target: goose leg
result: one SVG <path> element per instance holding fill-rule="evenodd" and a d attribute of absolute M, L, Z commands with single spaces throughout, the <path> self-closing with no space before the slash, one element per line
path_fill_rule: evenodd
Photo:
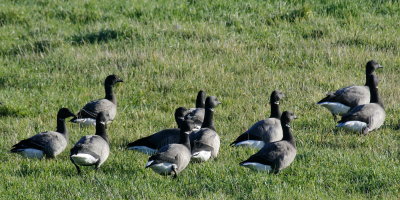
<path fill-rule="evenodd" d="M 337 122 L 337 116 L 336 115 L 332 113 L 332 115 L 334 119 L 335 122 Z"/>
<path fill-rule="evenodd" d="M 175 167 L 172 166 L 171 168 L 174 173 L 173 179 L 174 177 L 174 179 L 177 178 L 177 171 L 176 173 Z"/>
<path fill-rule="evenodd" d="M 97 171 L 98 171 L 100 166 L 100 162 L 98 162 L 95 164 L 95 168 L 93 168 Z"/>
<path fill-rule="evenodd" d="M 81 174 L 81 171 L 79 167 L 74 161 L 71 157 L 70 159 L 71 161 L 75 166 L 77 170 L 78 174 Z"/>

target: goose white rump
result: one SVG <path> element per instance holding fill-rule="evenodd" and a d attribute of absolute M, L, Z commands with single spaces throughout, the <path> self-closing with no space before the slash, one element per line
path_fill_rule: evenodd
<path fill-rule="evenodd" d="M 323 102 L 318 104 L 328 109 L 333 114 L 338 115 L 342 115 L 346 113 L 350 110 L 350 107 L 340 103 L 334 102 Z"/>
<path fill-rule="evenodd" d="M 198 151 L 200 152 L 196 152 L 192 154 L 192 159 L 203 162 L 206 161 L 208 161 L 210 159 L 211 155 L 211 151 Z"/>
<path fill-rule="evenodd" d="M 155 161 L 153 160 L 147 162 L 146 167 L 150 166 L 150 168 L 154 171 L 159 174 L 167 175 L 172 173 L 172 168 L 177 168 L 177 165 L 175 164 L 170 163 L 166 162 L 152 165 L 151 164 Z"/>
<path fill-rule="evenodd" d="M 359 121 L 346 121 L 348 122 L 340 123 L 336 126 L 339 127 L 340 127 L 345 129 L 349 131 L 358 132 L 362 132 L 365 127 L 367 127 L 367 123 Z"/>
<path fill-rule="evenodd" d="M 71 155 L 71 159 L 73 159 L 76 164 L 84 166 L 87 165 L 92 165 L 98 162 L 98 159 L 89 154 L 79 153 L 75 155 Z"/>
<path fill-rule="evenodd" d="M 235 145 L 235 146 L 239 146 L 250 147 L 257 149 L 261 149 L 265 144 L 263 141 L 253 140 L 247 140 L 240 142 L 236 144 Z"/>
<path fill-rule="evenodd" d="M 31 148 L 26 148 L 28 149 L 24 149 L 18 152 L 18 153 L 24 157 L 29 158 L 33 158 L 42 159 L 44 156 L 44 152 L 40 150 Z"/>
<path fill-rule="evenodd" d="M 92 118 L 77 118 L 79 119 L 75 119 L 74 122 L 74 123 L 78 123 L 86 126 L 96 126 L 96 120 Z"/>
<path fill-rule="evenodd" d="M 260 171 L 270 171 L 272 170 L 271 166 L 262 164 L 255 162 L 246 162 L 242 164 L 241 165 L 248 168 L 249 168 L 253 170 Z"/>

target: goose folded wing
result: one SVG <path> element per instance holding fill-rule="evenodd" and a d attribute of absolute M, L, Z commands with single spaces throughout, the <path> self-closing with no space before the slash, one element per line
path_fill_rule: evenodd
<path fill-rule="evenodd" d="M 167 163 L 177 164 L 178 159 L 177 161 L 178 156 L 174 154 L 170 154 L 160 153 L 155 155 L 154 155 L 149 158 L 149 162 L 150 160 L 154 160 L 153 161 L 151 165 L 162 163 L 168 162 Z"/>
<path fill-rule="evenodd" d="M 110 101 L 106 99 L 102 99 L 98 100 L 95 100 L 88 103 L 81 109 L 77 115 L 78 117 L 83 118 L 95 118 L 99 112 L 106 112 L 113 108 L 115 105 Z"/>
<path fill-rule="evenodd" d="M 19 149 L 32 148 L 40 150 L 45 150 L 46 147 L 48 143 L 52 138 L 52 135 L 48 134 L 46 133 L 48 132 L 44 132 L 39 134 L 38 134 L 27 139 L 23 140 L 18 143 L 14 145 L 12 151 L 18 150 Z"/>
<path fill-rule="evenodd" d="M 249 135 L 252 135 L 252 137 L 259 137 L 260 139 L 260 141 L 262 137 L 265 132 L 266 131 L 265 126 L 267 126 L 268 120 L 261 120 L 256 123 L 246 131 Z"/>
<path fill-rule="evenodd" d="M 245 161 L 243 162 L 254 162 L 266 165 L 268 165 L 274 168 L 277 163 L 276 161 L 281 157 L 283 153 L 281 147 L 280 149 L 280 145 L 278 145 L 275 143 L 271 143 L 268 145 L 264 146 L 264 148 L 260 150 L 260 151 L 253 155 L 248 159 Z"/>
<path fill-rule="evenodd" d="M 357 106 L 355 107 L 342 117 L 342 119 L 338 122 L 341 123 L 349 121 L 359 121 L 367 123 L 369 123 L 370 119 L 370 117 L 374 112 L 368 104 L 364 105 Z"/>
<path fill-rule="evenodd" d="M 249 134 L 249 132 L 244 132 L 246 133 L 241 134 L 235 141 L 230 144 L 233 145 L 240 142 L 248 140 L 256 140 L 261 141 L 262 139 L 262 138 L 255 134 Z"/>

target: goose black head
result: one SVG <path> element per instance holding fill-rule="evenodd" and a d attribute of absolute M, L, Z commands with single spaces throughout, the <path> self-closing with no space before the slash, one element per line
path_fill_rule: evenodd
<path fill-rule="evenodd" d="M 279 101 L 284 97 L 285 97 L 284 93 L 280 91 L 276 90 L 275 90 L 271 93 L 270 100 L 271 105 L 272 103 L 275 104 L 279 104 Z"/>
<path fill-rule="evenodd" d="M 119 76 L 113 74 L 113 75 L 106 76 L 108 77 L 105 79 L 105 85 L 114 85 L 119 82 L 123 82 L 123 80 L 118 77 Z"/>
<path fill-rule="evenodd" d="M 205 108 L 209 108 L 213 109 L 214 108 L 220 104 L 222 103 L 219 101 L 218 101 L 217 97 L 213 96 L 209 96 L 206 98 L 205 107 Z"/>
<path fill-rule="evenodd" d="M 181 125 L 183 123 L 185 115 L 186 115 L 187 109 L 183 107 L 180 107 L 176 109 L 174 115 L 176 121 L 178 125 Z"/>
<path fill-rule="evenodd" d="M 285 123 L 289 123 L 295 119 L 297 119 L 297 117 L 293 112 L 289 111 L 284 111 L 282 114 L 281 118 L 281 122 Z"/>
<path fill-rule="evenodd" d="M 366 67 L 366 73 L 369 74 L 373 73 L 376 69 L 381 68 L 382 68 L 384 67 L 379 64 L 379 63 L 374 60 L 369 60 L 371 61 L 367 62 Z"/>
<path fill-rule="evenodd" d="M 65 119 L 69 117 L 76 117 L 74 113 L 73 113 L 67 108 L 62 108 L 60 109 L 59 110 L 57 116 L 57 118 L 61 119 Z"/>
<path fill-rule="evenodd" d="M 195 125 L 193 120 L 189 119 L 185 119 L 182 123 L 180 128 L 182 132 L 183 131 L 187 134 L 189 134 L 192 129 L 193 129 Z"/>

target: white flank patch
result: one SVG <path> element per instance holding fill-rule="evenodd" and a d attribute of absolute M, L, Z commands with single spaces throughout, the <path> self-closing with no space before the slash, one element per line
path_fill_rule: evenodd
<path fill-rule="evenodd" d="M 92 165 L 96 163 L 97 163 L 98 159 L 95 158 L 91 155 L 89 154 L 79 153 L 75 155 L 71 155 L 71 157 L 74 161 L 76 164 L 85 166 L 86 165 Z"/>
<path fill-rule="evenodd" d="M 158 151 L 155 149 L 144 146 L 131 146 L 133 147 L 128 147 L 128 150 L 134 150 L 147 154 L 152 155 L 156 153 Z"/>
<path fill-rule="evenodd" d="M 176 168 L 177 167 L 176 164 L 169 163 L 165 162 L 166 163 L 161 163 L 150 166 L 151 169 L 155 172 L 159 174 L 166 175 L 171 174 L 172 172 L 172 167 Z M 154 161 L 150 161 L 145 165 L 147 166 L 151 164 L 152 163 L 149 163 Z"/>
<path fill-rule="evenodd" d="M 340 123 L 336 126 L 339 127 L 343 128 L 349 131 L 358 132 L 362 132 L 365 127 L 367 127 L 367 123 L 359 121 L 348 121 L 344 123 Z"/>
<path fill-rule="evenodd" d="M 75 119 L 74 122 L 77 123 L 88 126 L 94 125 L 93 126 L 97 125 L 96 124 L 96 120 L 91 118 L 77 118 L 79 119 Z"/>
<path fill-rule="evenodd" d="M 192 154 L 192 158 L 197 161 L 204 162 L 210 159 L 211 155 L 211 151 L 198 151 L 200 152 L 196 152 Z"/>
<path fill-rule="evenodd" d="M 147 167 L 153 163 L 154 161 L 155 160 L 151 160 L 147 162 L 145 167 Z"/>
<path fill-rule="evenodd" d="M 237 146 L 250 147 L 258 149 L 260 149 L 266 144 L 262 141 L 254 140 L 247 140 L 240 142 L 234 145 Z"/>
<path fill-rule="evenodd" d="M 326 108 L 332 113 L 336 115 L 342 115 L 346 113 L 350 110 L 350 107 L 342 104 L 341 103 L 333 102 L 323 102 L 318 104 Z"/>
<path fill-rule="evenodd" d="M 270 171 L 272 170 L 271 166 L 258 163 L 254 162 L 247 162 L 242 164 L 241 165 L 248 168 L 249 168 L 253 170 L 262 171 Z"/>
<path fill-rule="evenodd" d="M 18 153 L 20 154 L 24 157 L 29 158 L 33 158 L 42 159 L 44 156 L 44 152 L 40 150 L 31 148 L 26 148 L 28 149 L 24 149 Z"/>

